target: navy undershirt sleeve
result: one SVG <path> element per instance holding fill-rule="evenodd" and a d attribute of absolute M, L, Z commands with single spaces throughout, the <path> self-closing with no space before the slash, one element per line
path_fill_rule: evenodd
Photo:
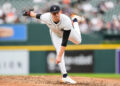
<path fill-rule="evenodd" d="M 36 17 L 38 19 L 40 19 L 41 14 L 37 14 Z"/>
<path fill-rule="evenodd" d="M 67 45 L 67 43 L 71 30 L 63 30 L 63 34 L 62 43 L 61 45 L 66 47 Z"/>

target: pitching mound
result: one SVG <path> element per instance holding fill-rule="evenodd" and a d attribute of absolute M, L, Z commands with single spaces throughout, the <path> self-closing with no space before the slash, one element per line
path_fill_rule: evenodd
<path fill-rule="evenodd" d="M 80 77 L 71 77 L 78 82 L 76 83 L 78 84 L 72 85 L 68 84 L 64 84 L 59 82 L 61 78 L 62 77 L 54 75 L 48 76 L 49 75 L 45 76 L 47 75 L 43 75 L 41 76 L 0 76 L 0 86 L 120 86 L 120 82 L 119 80 L 111 79 L 106 79 L 96 78 Z"/>

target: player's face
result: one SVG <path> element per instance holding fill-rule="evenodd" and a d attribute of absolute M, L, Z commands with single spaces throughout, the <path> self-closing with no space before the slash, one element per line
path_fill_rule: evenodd
<path fill-rule="evenodd" d="M 53 21 L 57 22 L 60 21 L 60 12 L 55 12 L 50 14 L 52 14 L 52 17 Z"/>

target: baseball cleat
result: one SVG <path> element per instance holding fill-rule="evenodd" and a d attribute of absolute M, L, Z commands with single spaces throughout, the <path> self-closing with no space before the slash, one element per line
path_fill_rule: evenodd
<path fill-rule="evenodd" d="M 63 83 L 76 84 L 77 82 L 73 80 L 68 76 L 65 78 L 63 77 L 61 81 Z"/>
<path fill-rule="evenodd" d="M 84 22 L 85 20 L 86 19 L 82 16 L 80 16 L 73 14 L 71 14 L 71 19 L 74 20 L 75 18 L 79 21 L 77 22 Z"/>

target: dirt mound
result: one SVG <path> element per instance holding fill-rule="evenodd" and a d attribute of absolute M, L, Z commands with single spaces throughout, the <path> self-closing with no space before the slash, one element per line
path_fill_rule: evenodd
<path fill-rule="evenodd" d="M 73 85 L 60 83 L 60 81 L 61 77 L 59 76 L 54 75 L 48 76 L 49 75 L 45 76 L 47 75 L 43 75 L 39 76 L 0 76 L 0 86 L 120 86 L 120 82 L 119 80 L 111 79 L 106 79 L 96 78 L 80 77 L 74 77 L 76 76 L 72 77 L 72 78 L 77 81 L 77 84 Z"/>

